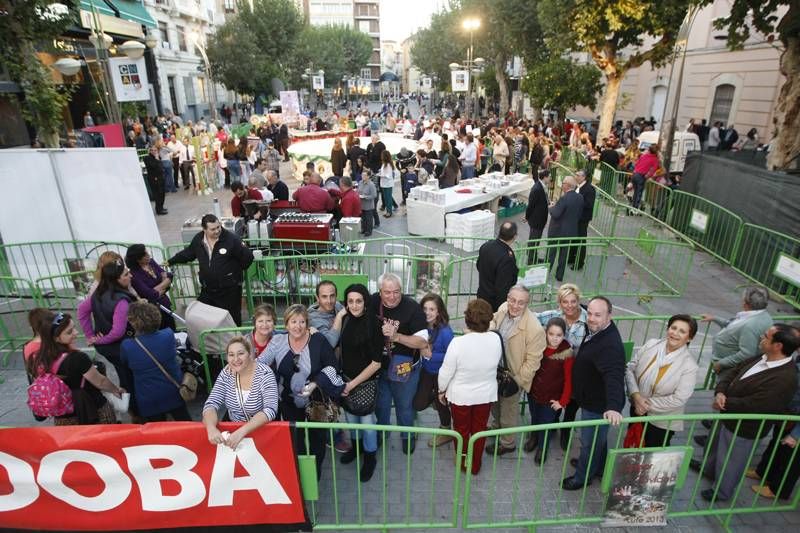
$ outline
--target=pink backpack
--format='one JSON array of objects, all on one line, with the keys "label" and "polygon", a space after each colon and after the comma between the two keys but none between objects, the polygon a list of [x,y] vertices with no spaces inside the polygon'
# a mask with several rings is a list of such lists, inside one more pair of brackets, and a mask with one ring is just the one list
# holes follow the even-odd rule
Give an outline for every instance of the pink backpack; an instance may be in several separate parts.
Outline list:
[{"label": "pink backpack", "polygon": [[69,354],[64,352],[53,364],[49,373],[41,370],[28,389],[28,405],[34,415],[42,417],[61,416],[74,413],[74,407],[72,393],[67,385],[57,374],[61,364]]}]

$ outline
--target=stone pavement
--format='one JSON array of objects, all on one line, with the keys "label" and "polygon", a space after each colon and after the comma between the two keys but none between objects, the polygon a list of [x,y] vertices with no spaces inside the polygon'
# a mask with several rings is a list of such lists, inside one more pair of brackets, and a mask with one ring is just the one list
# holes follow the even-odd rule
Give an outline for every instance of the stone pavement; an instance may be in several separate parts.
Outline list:
[{"label": "stone pavement", "polygon": [[[411,461],[399,452],[399,437],[387,436],[387,454],[379,456],[379,469],[372,481],[364,485],[356,482],[354,465],[335,465],[338,510],[329,495],[314,511],[321,522],[334,522],[337,510],[342,523],[357,518],[357,491],[360,486],[364,505],[363,520],[384,516],[401,521],[445,521],[452,508],[453,449],[447,446],[436,452],[437,468],[430,468],[434,453],[426,445],[427,437],[422,436]],[[474,482],[470,505],[470,517],[484,517],[492,505],[497,519],[516,509],[517,516],[529,509],[537,497],[543,500],[541,511],[545,516],[575,512],[581,493],[563,493],[556,490],[564,471],[569,475],[573,468],[562,469],[566,455],[557,448],[540,471],[528,453],[511,454],[498,458],[493,472],[492,457],[485,456],[483,469]],[[656,298],[646,307],[634,298],[615,299],[616,312],[623,315],[637,315],[711,312],[720,316],[733,316],[740,308],[741,287],[748,283],[744,278],[721,265],[706,254],[698,251],[690,275],[686,296],[679,298]],[[182,190],[168,195],[165,203],[170,215],[156,217],[163,244],[180,243],[180,227],[184,219],[211,211],[212,197],[218,197],[224,213],[230,213],[230,190],[220,191],[211,196],[192,195]],[[5,382],[0,387],[0,426],[37,426],[25,404],[27,385],[19,356],[15,354],[2,372]],[[733,531],[757,531],[771,526],[786,529],[800,526],[800,512],[742,514],[731,521]],[[715,518],[672,519],[664,531],[720,531],[721,527]],[[400,214],[390,219],[384,219],[375,236],[399,236],[408,235],[402,208]],[[710,392],[698,392],[688,403],[687,413],[709,413]],[[331,457],[330,453],[325,462],[320,491],[322,495],[330,494],[334,487]],[[592,509],[602,504],[596,483],[586,491],[585,509]],[[419,414],[418,426],[438,427],[435,411],[429,409]],[[786,304],[771,302],[769,310],[774,315],[799,314]],[[598,525],[574,526],[559,528],[539,527],[539,531],[599,530]],[[707,485],[690,472],[687,487],[704,489]],[[520,476],[516,494],[511,490],[517,465],[527,476]],[[189,407],[194,417],[199,420],[202,403],[199,399]],[[686,430],[675,437],[674,444],[685,443],[688,435]],[[686,488],[676,500],[679,509],[686,499]],[[753,497],[745,483],[741,498]],[[445,245],[430,240],[429,246],[437,250]],[[516,220],[524,233],[526,225],[519,215]],[[407,489],[411,504],[407,510],[404,504]],[[286,179],[291,189],[297,188],[297,181]],[[291,171],[286,163],[281,173],[285,176]],[[576,456],[576,438],[570,456]],[[407,465],[412,477],[406,479]],[[530,420],[526,412],[522,422]],[[465,484],[461,479],[461,494]],[[495,482],[499,488],[492,492]]]}]

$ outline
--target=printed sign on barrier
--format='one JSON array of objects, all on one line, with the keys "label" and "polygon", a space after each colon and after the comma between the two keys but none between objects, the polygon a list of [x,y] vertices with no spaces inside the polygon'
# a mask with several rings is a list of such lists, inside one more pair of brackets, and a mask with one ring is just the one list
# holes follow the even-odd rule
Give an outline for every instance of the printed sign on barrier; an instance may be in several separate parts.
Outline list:
[{"label": "printed sign on barrier", "polygon": [[[239,532],[250,526],[270,525],[269,531],[310,530],[300,485],[291,429],[287,423],[277,422],[261,427],[242,440],[235,451],[226,446],[209,444],[205,427],[197,423],[161,423],[143,425],[91,426],[70,426],[39,428],[11,428],[0,431],[0,528],[100,531],[127,530],[155,530],[171,528],[212,526],[224,529],[234,525]],[[224,423],[220,429],[235,431],[240,424]]]}]

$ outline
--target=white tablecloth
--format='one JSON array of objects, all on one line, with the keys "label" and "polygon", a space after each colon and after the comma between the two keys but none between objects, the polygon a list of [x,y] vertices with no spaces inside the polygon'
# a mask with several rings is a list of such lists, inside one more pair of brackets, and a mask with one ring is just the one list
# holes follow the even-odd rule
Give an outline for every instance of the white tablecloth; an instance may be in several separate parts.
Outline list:
[{"label": "white tablecloth", "polygon": [[486,192],[460,193],[456,190],[467,188],[460,184],[454,187],[444,189],[445,199],[444,205],[416,200],[410,197],[407,200],[407,218],[408,230],[409,234],[441,237],[445,237],[445,214],[489,202],[502,196],[510,196],[520,193],[527,193],[533,185],[533,181],[530,177],[520,181],[513,181],[505,187],[494,189],[485,189]]}]

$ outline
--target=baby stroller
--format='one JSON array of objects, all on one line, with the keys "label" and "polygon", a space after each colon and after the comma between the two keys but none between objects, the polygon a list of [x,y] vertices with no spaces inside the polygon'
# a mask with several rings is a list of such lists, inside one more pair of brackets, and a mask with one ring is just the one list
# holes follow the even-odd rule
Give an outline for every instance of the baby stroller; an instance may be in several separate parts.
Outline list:
[{"label": "baby stroller", "polygon": [[401,176],[401,187],[403,202],[405,206],[410,189],[419,185],[419,180],[414,168],[416,161],[416,155],[406,148],[402,148],[396,157]]},{"label": "baby stroller", "polygon": [[[236,324],[227,310],[216,307],[197,301],[193,301],[187,306],[184,318],[162,306],[162,310],[169,313],[178,321],[187,327],[186,342],[177,349],[182,371],[194,374],[198,381],[198,391],[212,385],[217,376],[225,365],[225,349],[229,340],[239,334],[233,331],[207,334],[201,337],[202,331],[236,328]],[[175,336],[180,339],[181,333]]]}]

